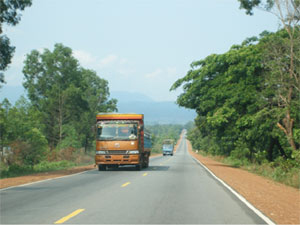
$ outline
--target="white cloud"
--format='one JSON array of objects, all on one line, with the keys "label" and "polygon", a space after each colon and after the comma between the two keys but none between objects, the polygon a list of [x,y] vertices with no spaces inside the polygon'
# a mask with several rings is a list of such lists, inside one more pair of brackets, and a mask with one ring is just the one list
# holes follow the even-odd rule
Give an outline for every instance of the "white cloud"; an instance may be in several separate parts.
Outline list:
[{"label": "white cloud", "polygon": [[81,65],[88,68],[96,70],[99,72],[100,71],[108,76],[111,74],[117,75],[121,75],[126,77],[131,76],[136,72],[136,70],[132,62],[128,59],[124,57],[122,57],[112,53],[105,56],[103,58],[95,56],[86,51],[82,50],[74,50],[73,52],[73,56],[77,59],[78,59]]},{"label": "white cloud", "polygon": [[104,70],[104,73],[107,69],[111,72],[115,71],[117,74],[126,75],[130,75],[136,71],[133,67],[128,59],[117,55],[112,53],[105,56],[103,58],[97,57],[93,55],[88,52],[81,50],[74,50],[73,52],[73,56],[77,59],[78,59],[81,65],[95,70]]},{"label": "white cloud", "polygon": [[110,65],[117,61],[119,57],[118,56],[114,54],[111,54],[107,56],[106,57],[100,60],[100,62],[99,66],[101,67],[105,67]]},{"label": "white cloud", "polygon": [[81,64],[85,66],[93,66],[93,65],[96,61],[96,57],[92,56],[91,54],[85,51],[79,50],[74,50],[73,52],[73,56],[77,59],[78,59]]},{"label": "white cloud", "polygon": [[150,79],[155,78],[156,78],[160,75],[162,74],[163,70],[159,68],[160,69],[157,69],[153,72],[146,74],[145,73],[145,77]]},{"label": "white cloud", "polygon": [[168,67],[166,68],[159,68],[152,72],[144,75],[144,77],[150,79],[155,78],[155,79],[159,78],[163,80],[165,79],[170,80],[168,79],[173,78],[177,76],[178,76],[178,72],[176,68],[174,67]]}]

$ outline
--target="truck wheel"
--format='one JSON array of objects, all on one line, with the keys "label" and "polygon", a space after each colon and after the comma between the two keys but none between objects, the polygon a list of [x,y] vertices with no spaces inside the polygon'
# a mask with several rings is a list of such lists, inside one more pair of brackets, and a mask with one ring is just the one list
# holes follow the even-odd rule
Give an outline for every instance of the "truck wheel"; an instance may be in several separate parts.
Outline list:
[{"label": "truck wheel", "polygon": [[146,159],[146,160],[143,165],[144,168],[148,168],[149,166],[149,155]]},{"label": "truck wheel", "polygon": [[140,171],[142,166],[139,164],[137,165],[136,166],[136,170],[139,171]]},{"label": "truck wheel", "polygon": [[100,165],[99,163],[98,167],[98,171],[101,171],[106,170],[106,166],[104,165]]}]

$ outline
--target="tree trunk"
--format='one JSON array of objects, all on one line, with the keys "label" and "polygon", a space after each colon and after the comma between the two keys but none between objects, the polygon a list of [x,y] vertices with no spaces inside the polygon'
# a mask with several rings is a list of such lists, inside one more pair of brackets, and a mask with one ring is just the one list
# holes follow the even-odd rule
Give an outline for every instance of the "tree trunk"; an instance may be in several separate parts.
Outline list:
[{"label": "tree trunk", "polygon": [[88,137],[86,134],[85,143],[84,149],[85,153],[87,153],[88,145]]},{"label": "tree trunk", "polygon": [[61,96],[59,96],[59,143],[61,142],[62,138],[62,107]]},{"label": "tree trunk", "polygon": [[273,150],[275,142],[274,138],[272,137],[270,137],[270,143],[269,147],[267,151],[268,153],[267,157],[268,161],[271,161],[269,162],[273,161]]},{"label": "tree trunk", "polygon": [[293,136],[293,124],[294,120],[290,118],[290,114],[289,109],[286,115],[286,118],[283,119],[283,122],[284,126],[279,123],[277,123],[277,125],[285,134],[287,138],[289,143],[293,150],[297,150],[295,142]]},{"label": "tree trunk", "polygon": [[279,138],[275,138],[274,141],[274,142],[277,146],[282,157],[287,158],[287,156],[278,139]]},{"label": "tree trunk", "polygon": [[63,136],[63,128],[64,112],[64,99],[63,92],[62,94],[60,90],[59,93],[59,104],[58,108],[59,118],[59,144],[62,140]]}]

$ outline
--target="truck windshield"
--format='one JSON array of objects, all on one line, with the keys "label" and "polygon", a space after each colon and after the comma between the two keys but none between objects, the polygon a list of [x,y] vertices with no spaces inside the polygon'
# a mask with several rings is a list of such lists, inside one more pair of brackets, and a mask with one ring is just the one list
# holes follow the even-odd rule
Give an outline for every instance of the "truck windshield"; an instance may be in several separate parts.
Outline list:
[{"label": "truck windshield", "polygon": [[100,140],[136,140],[137,138],[137,123],[111,123],[106,123],[102,122],[104,123],[98,123],[97,126],[97,139]]},{"label": "truck windshield", "polygon": [[163,150],[173,150],[173,145],[163,145]]}]

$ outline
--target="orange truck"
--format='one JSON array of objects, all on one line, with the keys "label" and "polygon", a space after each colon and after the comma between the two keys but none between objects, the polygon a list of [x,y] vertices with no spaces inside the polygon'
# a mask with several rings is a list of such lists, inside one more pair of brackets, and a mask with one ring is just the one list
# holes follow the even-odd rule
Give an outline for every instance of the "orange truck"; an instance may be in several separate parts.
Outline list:
[{"label": "orange truck", "polygon": [[107,113],[99,113],[96,118],[97,118],[96,148],[95,163],[98,167],[98,171],[104,170],[108,167],[117,167],[123,165],[134,165],[138,171],[149,166],[149,159],[151,151],[151,134],[144,129],[144,114],[129,114]]}]

